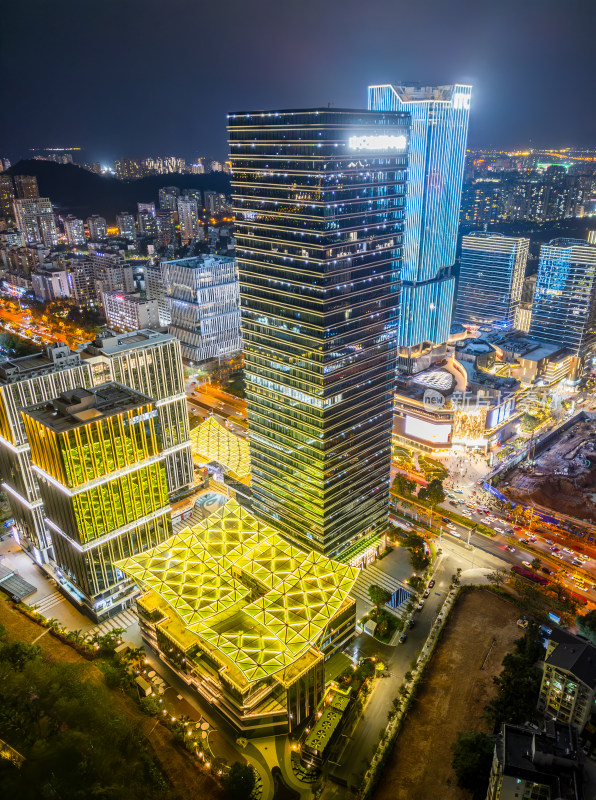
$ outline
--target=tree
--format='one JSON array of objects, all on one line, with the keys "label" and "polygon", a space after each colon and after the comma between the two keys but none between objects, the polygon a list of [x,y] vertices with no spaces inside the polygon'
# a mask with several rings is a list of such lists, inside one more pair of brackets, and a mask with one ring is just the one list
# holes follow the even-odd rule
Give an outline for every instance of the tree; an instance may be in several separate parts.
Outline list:
[{"label": "tree", "polygon": [[433,508],[441,503],[445,501],[445,494],[442,481],[438,477],[429,482],[427,486],[421,489],[418,495],[419,499],[429,503],[429,505]]},{"label": "tree", "polygon": [[237,761],[231,765],[227,774],[222,777],[222,783],[226,793],[226,797],[230,800],[249,800],[255,785],[255,774],[253,768],[249,765],[244,765]]},{"label": "tree", "polygon": [[575,621],[578,626],[580,634],[596,645],[596,610],[593,610],[584,615],[576,617]]},{"label": "tree", "polygon": [[399,495],[412,495],[416,488],[416,481],[409,479],[401,473],[397,473],[392,485],[392,490]]},{"label": "tree", "polygon": [[499,568],[492,572],[487,575],[487,579],[491,585],[497,586],[501,586],[506,583],[509,575],[509,571],[505,568]]},{"label": "tree", "polygon": [[531,561],[531,567],[534,571],[538,571],[540,569],[541,565],[541,560],[537,557]]},{"label": "tree", "polygon": [[369,597],[372,603],[376,606],[379,611],[391,598],[391,593],[382,587],[372,584],[368,589]]},{"label": "tree", "polygon": [[485,800],[495,747],[494,738],[482,732],[469,731],[459,733],[456,741],[451,747],[453,754],[452,767],[457,777],[459,787],[466,790],[472,794],[474,800]]}]

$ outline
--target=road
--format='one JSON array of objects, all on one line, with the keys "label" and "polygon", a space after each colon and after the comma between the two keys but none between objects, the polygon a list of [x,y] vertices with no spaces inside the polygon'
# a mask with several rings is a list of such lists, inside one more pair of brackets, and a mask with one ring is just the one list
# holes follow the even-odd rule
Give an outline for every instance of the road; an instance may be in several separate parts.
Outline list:
[{"label": "road", "polygon": [[[503,552],[497,548],[494,554],[479,548],[468,549],[465,544],[457,540],[449,541],[444,536],[443,547],[434,576],[436,582],[421,612],[413,612],[414,627],[407,630],[407,642],[392,647],[381,643],[366,634],[359,635],[345,652],[353,659],[376,657],[385,663],[390,673],[389,678],[376,678],[373,691],[360,721],[350,737],[345,737],[345,744],[329,767],[332,774],[340,779],[357,786],[365,764],[369,764],[371,754],[378,740],[380,730],[386,726],[388,712],[407,671],[411,669],[429,634],[435,619],[447,595],[452,577],[458,568],[462,569],[464,579],[468,571],[470,580],[477,582],[476,570],[494,570],[502,565]],[[481,541],[487,537],[478,537]]]}]

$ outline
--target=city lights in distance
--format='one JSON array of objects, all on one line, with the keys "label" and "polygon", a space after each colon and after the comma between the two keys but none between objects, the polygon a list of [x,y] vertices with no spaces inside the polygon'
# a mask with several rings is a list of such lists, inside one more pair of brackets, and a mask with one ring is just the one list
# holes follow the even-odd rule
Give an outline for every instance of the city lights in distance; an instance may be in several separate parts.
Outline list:
[{"label": "city lights in distance", "polygon": [[348,143],[349,149],[360,150],[388,150],[392,149],[396,150],[405,151],[407,143],[406,136],[402,135],[365,135],[363,136],[353,136],[349,138]]}]

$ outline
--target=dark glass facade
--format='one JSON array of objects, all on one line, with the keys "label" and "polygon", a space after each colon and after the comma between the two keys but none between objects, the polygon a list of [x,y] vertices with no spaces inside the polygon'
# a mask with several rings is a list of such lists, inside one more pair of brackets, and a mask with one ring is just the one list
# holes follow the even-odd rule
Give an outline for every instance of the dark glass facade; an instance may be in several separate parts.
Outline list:
[{"label": "dark glass facade", "polygon": [[230,114],[228,119],[241,298],[242,327],[249,420],[254,512],[299,544],[339,558],[355,539],[384,525],[387,519],[397,316],[407,160],[408,114],[326,109]]}]

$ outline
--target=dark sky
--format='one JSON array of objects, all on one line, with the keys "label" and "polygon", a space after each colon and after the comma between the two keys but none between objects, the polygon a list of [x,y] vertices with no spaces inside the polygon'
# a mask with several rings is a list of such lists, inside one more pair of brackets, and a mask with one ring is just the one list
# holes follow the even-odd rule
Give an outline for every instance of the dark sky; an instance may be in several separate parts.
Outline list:
[{"label": "dark sky", "polygon": [[2,0],[0,52],[1,100],[0,155],[16,160],[32,147],[80,145],[87,160],[109,160],[121,156],[165,155],[226,157],[225,116],[228,110],[305,107],[333,103],[339,107],[365,107],[368,83],[420,81],[439,84],[463,81],[474,84],[469,144],[473,146],[596,146],[596,0],[226,0]]}]

